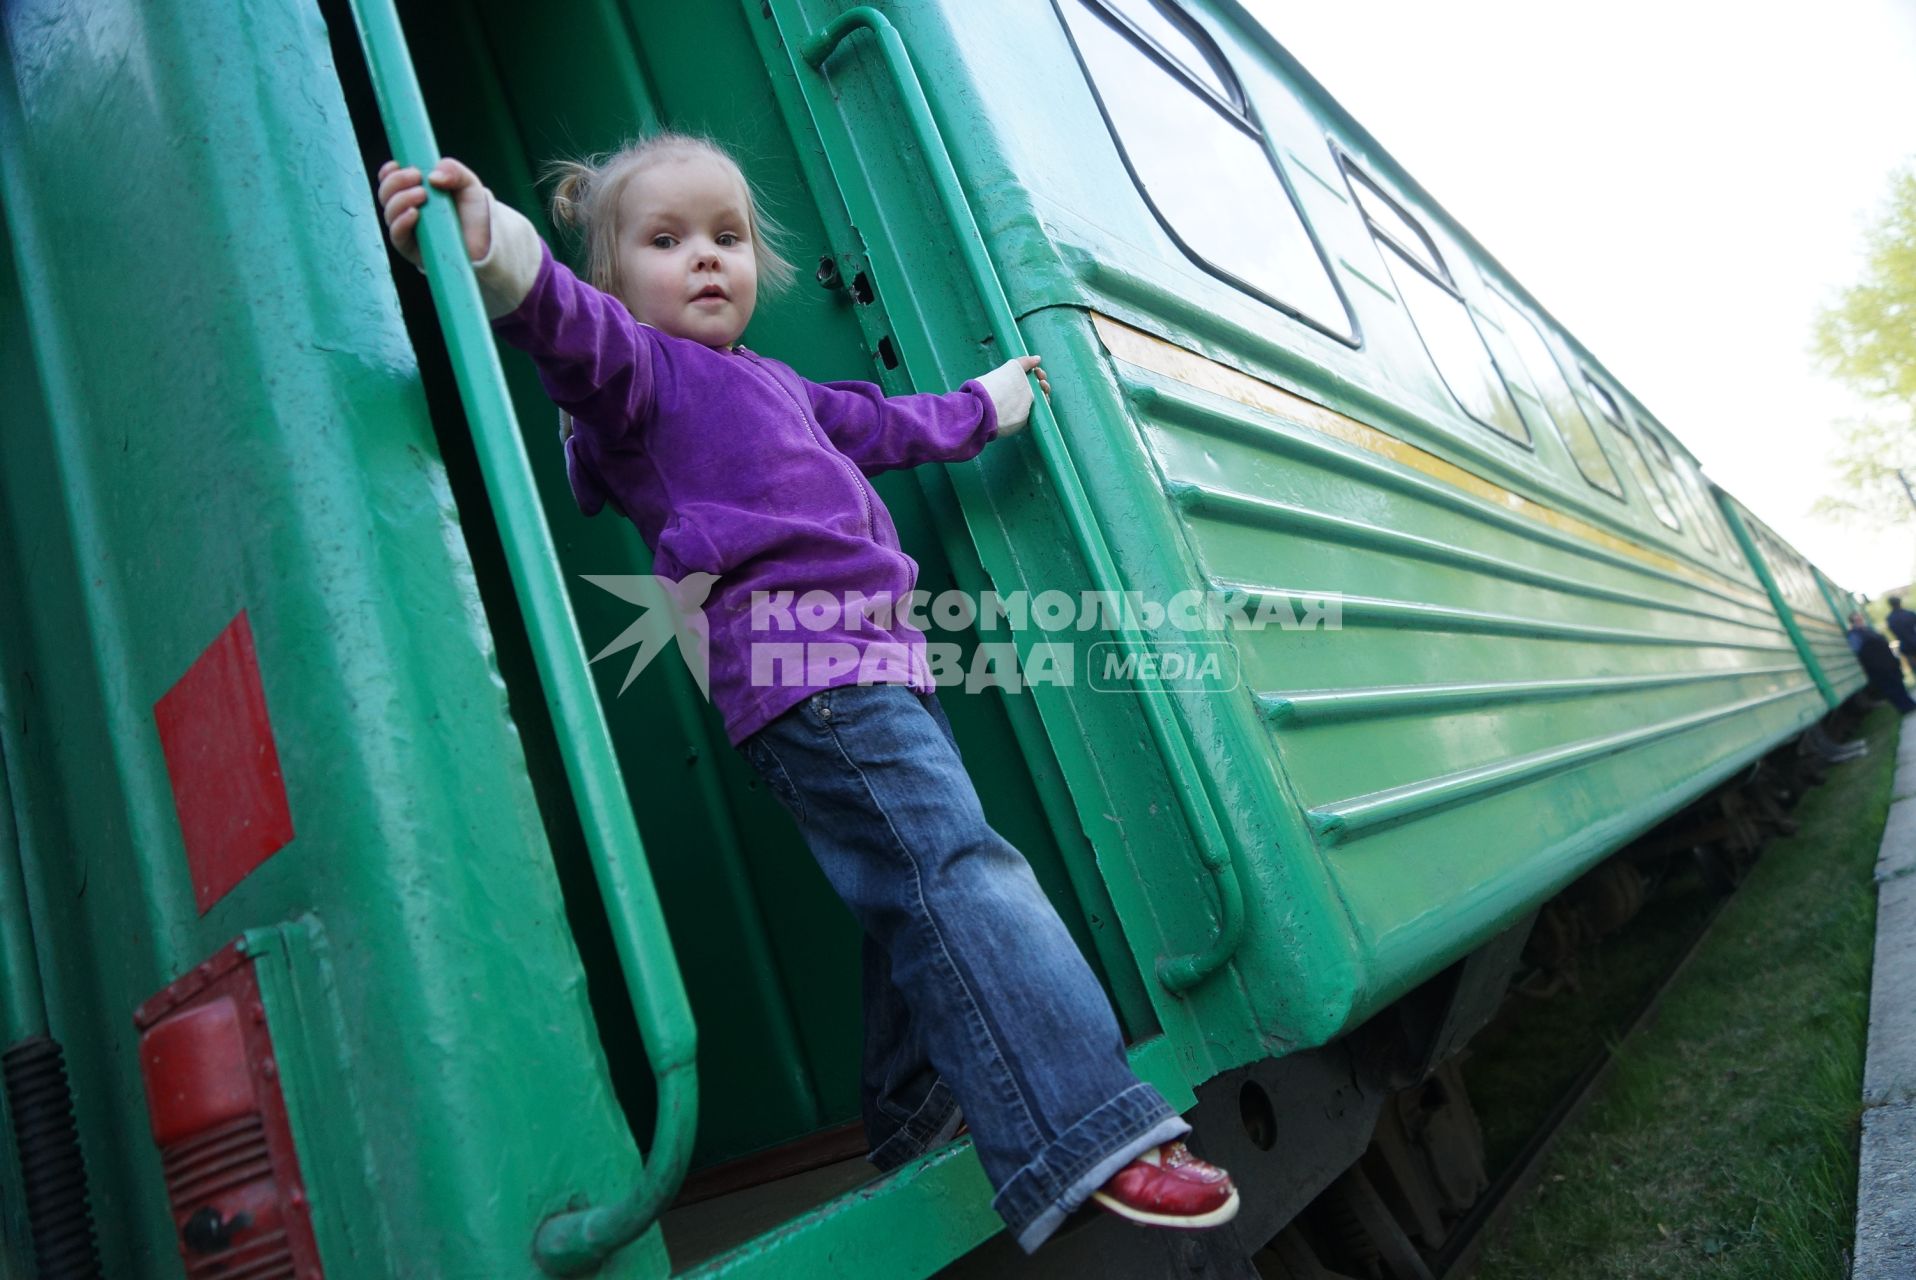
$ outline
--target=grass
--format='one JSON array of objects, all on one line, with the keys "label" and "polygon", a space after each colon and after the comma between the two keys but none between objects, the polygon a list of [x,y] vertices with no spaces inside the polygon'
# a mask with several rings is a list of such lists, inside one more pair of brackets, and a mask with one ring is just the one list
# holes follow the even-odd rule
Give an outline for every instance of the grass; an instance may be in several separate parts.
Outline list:
[{"label": "grass", "polygon": [[1863,723],[1871,755],[1839,767],[1799,805],[1800,835],[1772,843],[1676,987],[1667,994],[1655,1025],[1621,1047],[1614,1071],[1576,1128],[1563,1136],[1505,1241],[1489,1253],[1478,1275],[1485,1280],[1730,1280],[1839,1280],[1847,1274],[1854,1210],[1857,1142],[1875,912],[1873,868],[1890,798],[1898,726],[1886,708]]},{"label": "grass", "polygon": [[1698,933],[1718,899],[1692,866],[1684,865],[1664,882],[1629,926],[1578,958],[1575,987],[1541,1000],[1513,993],[1497,1019],[1473,1039],[1463,1068],[1470,1095],[1476,1100],[1484,1131],[1486,1166],[1493,1177],[1506,1167],[1597,1053],[1620,1038],[1650,993]]}]

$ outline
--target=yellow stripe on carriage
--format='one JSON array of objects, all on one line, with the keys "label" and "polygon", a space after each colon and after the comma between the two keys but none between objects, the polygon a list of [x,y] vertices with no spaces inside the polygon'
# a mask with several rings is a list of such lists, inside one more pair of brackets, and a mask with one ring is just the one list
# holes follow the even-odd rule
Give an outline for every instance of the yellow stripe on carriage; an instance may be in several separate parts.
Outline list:
[{"label": "yellow stripe on carriage", "polygon": [[1296,394],[1094,311],[1091,318],[1108,352],[1121,361],[1311,429],[1410,468],[1526,518],[1662,570],[1719,588],[1724,581],[1669,555],[1600,528],[1580,518],[1536,502],[1416,446]]}]

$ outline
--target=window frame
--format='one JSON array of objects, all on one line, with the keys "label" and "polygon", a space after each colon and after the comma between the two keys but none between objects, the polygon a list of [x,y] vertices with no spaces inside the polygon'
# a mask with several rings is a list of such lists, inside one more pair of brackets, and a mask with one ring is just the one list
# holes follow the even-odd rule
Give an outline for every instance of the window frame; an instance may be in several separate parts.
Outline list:
[{"label": "window frame", "polygon": [[1716,531],[1710,528],[1706,512],[1702,509],[1700,496],[1691,478],[1695,473],[1681,465],[1663,437],[1669,434],[1660,424],[1646,414],[1641,414],[1635,419],[1639,432],[1647,441],[1683,497],[1685,505],[1695,518],[1694,531],[1698,541],[1709,554],[1716,556],[1721,554],[1717,544]]},{"label": "window frame", "polygon": [[[1713,483],[1704,472],[1701,465],[1685,448],[1680,454],[1670,451],[1670,461],[1680,478],[1685,481],[1697,511],[1699,523],[1709,526],[1718,545],[1711,550],[1732,567],[1747,562],[1715,496]],[[1660,421],[1646,415],[1645,419],[1654,437],[1668,437],[1671,443],[1681,443]]]},{"label": "window frame", "polygon": [[[1607,466],[1616,488],[1608,487],[1589,474],[1570,442],[1570,436],[1547,401],[1540,400],[1545,416],[1550,422],[1580,478],[1590,487],[1627,507],[1628,499],[1623,476],[1603,445],[1601,439],[1578,397],[1576,387],[1543,329],[1519,303],[1493,281],[1479,272],[1488,292],[1530,329],[1562,384],[1571,406],[1580,416],[1592,442]],[[1521,344],[1512,338],[1516,358],[1534,384],[1537,375],[1529,369]]]},{"label": "window frame", "polygon": [[[1203,27],[1172,0],[1137,0],[1152,5],[1209,57],[1238,102],[1223,99],[1107,0],[1053,0],[1053,10],[1132,185],[1162,230],[1191,263],[1213,277],[1320,334],[1356,351],[1364,347],[1361,324],[1319,234],[1313,226],[1232,64]],[[1258,146],[1316,257],[1325,280],[1343,312],[1349,332],[1342,332],[1208,259],[1186,240],[1153,198],[1140,177],[1125,140],[1115,124],[1103,93],[1063,9],[1068,4],[1080,4],[1092,19],[1106,22],[1181,85],[1222,116],[1226,124],[1246,134]]]},{"label": "window frame", "polygon": [[1721,490],[1703,469],[1701,463],[1693,460],[1695,477],[1701,500],[1706,505],[1708,517],[1713,520],[1722,541],[1724,561],[1733,568],[1749,567],[1749,560],[1729,521],[1718,495]]},{"label": "window frame", "polygon": [[1249,102],[1233,69],[1205,33],[1180,9],[1159,4],[1152,0],[1129,0],[1155,9],[1168,23],[1191,39],[1201,55],[1214,55],[1217,60],[1210,68],[1219,74],[1229,98],[1221,100],[1215,88],[1198,77],[1176,55],[1159,43],[1151,33],[1138,25],[1119,7],[1123,0],[1095,0],[1095,5],[1140,43],[1151,57],[1193,89],[1211,100],[1214,106],[1236,119],[1240,126],[1255,138],[1261,138],[1261,133],[1249,111]]},{"label": "window frame", "polygon": [[1595,396],[1600,415],[1624,438],[1629,448],[1625,450],[1626,464],[1632,456],[1642,464],[1637,479],[1646,503],[1657,521],[1673,532],[1682,532],[1681,520],[1668,495],[1664,493],[1639,438],[1628,426],[1621,403],[1588,367],[1580,367],[1585,384]]},{"label": "window frame", "polygon": [[[1415,215],[1371,177],[1362,164],[1342,145],[1332,140],[1331,150],[1347,186],[1351,202],[1374,244],[1393,253],[1459,304],[1474,333],[1524,435],[1520,440],[1473,413],[1448,379],[1399,284],[1395,289],[1429,362],[1454,404],[1465,417],[1507,445],[1535,454],[1535,438],[1516,403],[1508,381],[1468,299],[1461,291],[1433,238]],[[1440,275],[1435,273],[1388,230],[1373,219],[1356,187],[1360,181],[1419,237]]]}]

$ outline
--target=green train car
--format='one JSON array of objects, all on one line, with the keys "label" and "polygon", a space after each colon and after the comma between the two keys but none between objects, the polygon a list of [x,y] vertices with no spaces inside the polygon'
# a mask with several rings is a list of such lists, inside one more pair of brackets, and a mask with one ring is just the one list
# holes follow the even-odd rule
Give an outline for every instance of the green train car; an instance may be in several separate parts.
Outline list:
[{"label": "green train car", "polygon": [[[1616,850],[1807,730],[1863,684],[1841,636],[1844,595],[1735,499],[1232,0],[716,0],[514,4],[504,0],[16,0],[0,9],[0,392],[0,921],[11,1159],[0,1161],[0,1234],[18,1276],[342,1277],[1008,1275],[1018,1270],[964,1141],[879,1180],[858,1159],[856,930],[678,662],[599,661],[644,607],[603,585],[650,566],[630,523],[579,516],[531,365],[495,352],[442,207],[428,211],[426,277],[393,266],[370,193],[373,164],[457,154],[531,214],[541,165],[664,123],[708,131],[741,154],[813,278],[762,305],[749,339],[808,375],[941,390],[1025,348],[1044,353],[1055,400],[1020,441],[878,482],[927,588],[1028,598],[1228,599],[1277,626],[1113,616],[1084,631],[942,619],[965,679],[943,699],[994,825],[1025,852],[1113,998],[1139,1070],[1193,1117],[1197,1145],[1238,1174],[1246,1207],[1230,1229],[1168,1241],[1095,1217],[1070,1225],[1031,1265],[1102,1276],[1233,1275],[1366,1148],[1395,1093],[1433,1078],[1496,1004],[1538,907]],[[1165,653],[1219,656],[1219,678],[1178,679]]]}]

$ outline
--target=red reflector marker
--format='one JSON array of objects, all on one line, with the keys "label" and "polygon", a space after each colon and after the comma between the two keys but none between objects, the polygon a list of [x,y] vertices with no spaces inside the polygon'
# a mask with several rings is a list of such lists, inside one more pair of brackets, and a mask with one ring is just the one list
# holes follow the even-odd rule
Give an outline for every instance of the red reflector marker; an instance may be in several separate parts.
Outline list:
[{"label": "red reflector marker", "polygon": [[294,832],[248,617],[243,609],[155,705],[154,712],[175,801],[199,912],[204,913],[242,879],[293,838]]}]

